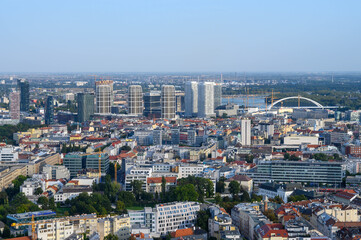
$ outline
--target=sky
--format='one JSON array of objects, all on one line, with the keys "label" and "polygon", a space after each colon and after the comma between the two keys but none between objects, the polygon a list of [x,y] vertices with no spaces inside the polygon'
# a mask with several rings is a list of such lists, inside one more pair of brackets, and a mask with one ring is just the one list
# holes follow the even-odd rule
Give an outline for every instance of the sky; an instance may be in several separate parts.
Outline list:
[{"label": "sky", "polygon": [[60,1],[40,0],[0,0],[0,72],[231,72],[240,71],[251,72],[304,71],[308,72],[327,71],[361,71],[361,1],[317,0],[288,1],[270,0],[144,0],[64,0]]}]

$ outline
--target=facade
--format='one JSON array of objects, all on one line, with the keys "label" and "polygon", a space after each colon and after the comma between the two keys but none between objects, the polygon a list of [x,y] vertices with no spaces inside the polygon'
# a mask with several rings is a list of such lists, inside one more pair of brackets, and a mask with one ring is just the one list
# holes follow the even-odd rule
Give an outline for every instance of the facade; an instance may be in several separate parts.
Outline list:
[{"label": "facade", "polygon": [[78,110],[78,114],[77,119],[78,117],[78,122],[84,122],[90,120],[94,113],[94,94],[90,93],[78,93],[77,96]]},{"label": "facade", "polygon": [[[156,193],[162,193],[162,177],[148,177],[147,180],[147,185],[146,189],[147,192],[155,194]],[[171,187],[175,187],[176,185],[177,180],[176,177],[166,177],[164,178],[165,182],[165,189],[166,193]]]},{"label": "facade", "polygon": [[65,179],[69,180],[70,178],[70,172],[67,168],[66,166],[62,165],[45,165],[43,168],[43,173],[49,174],[48,175],[49,179]]},{"label": "facade", "polygon": [[128,210],[128,213],[130,218],[130,222],[132,226],[138,225],[138,226],[149,229],[151,233],[156,231],[156,224],[155,219],[156,215],[154,210],[153,209],[149,207],[146,207],[142,210]]},{"label": "facade", "polygon": [[142,87],[139,85],[131,85],[130,87],[129,85],[128,98],[128,113],[131,115],[137,115],[139,116],[143,114],[143,96]]},{"label": "facade", "polygon": [[185,116],[188,117],[197,116],[198,110],[198,83],[193,81],[191,82],[187,82],[185,85]]},{"label": "facade", "polygon": [[144,116],[151,118],[160,118],[161,116],[161,96],[160,92],[155,91],[151,91],[153,92],[145,93],[143,100],[144,98],[144,113],[143,111]]},{"label": "facade", "polygon": [[210,117],[215,116],[214,109],[214,83],[212,82],[203,82],[198,85],[198,117],[202,118],[206,118]]},{"label": "facade", "polygon": [[180,141],[180,130],[178,129],[172,129],[171,132],[171,144],[174,145],[179,145]]},{"label": "facade", "polygon": [[175,118],[175,106],[176,108],[175,101],[175,87],[172,85],[164,85],[162,86],[161,97],[161,116],[162,118],[173,119]]},{"label": "facade", "polygon": [[20,120],[20,93],[18,92],[11,92],[9,97],[10,99],[10,118],[13,120]]},{"label": "facade", "polygon": [[50,125],[55,123],[54,118],[54,100],[53,96],[48,96],[46,101],[45,118],[45,124]]},{"label": "facade", "polygon": [[200,210],[200,205],[196,202],[175,202],[171,203],[159,204],[155,206],[156,216],[155,220],[156,224],[156,232],[165,235],[168,233],[173,232],[179,229],[181,229],[193,227],[196,221],[198,211]]},{"label": "facade", "polygon": [[189,176],[201,176],[205,167],[206,166],[200,165],[182,165],[184,166],[179,166],[179,170],[178,174],[179,178],[185,178]]},{"label": "facade", "polygon": [[163,131],[161,129],[157,129],[153,131],[153,145],[162,145],[162,141],[163,139],[162,140]]},{"label": "facade", "polygon": [[215,83],[214,86],[214,109],[216,109],[218,107],[222,105],[222,84],[220,83]]},{"label": "facade", "polygon": [[249,119],[242,119],[241,122],[241,144],[244,146],[250,146],[251,144],[251,120]]},{"label": "facade", "polygon": [[27,112],[29,112],[30,94],[29,93],[29,82],[24,79],[18,79],[17,84],[18,84],[18,88],[20,91],[20,111]]},{"label": "facade", "polygon": [[344,171],[341,162],[334,162],[308,161],[293,161],[274,160],[270,161],[260,161],[257,166],[257,170],[256,174],[246,174],[249,176],[257,183],[268,182],[266,181],[272,180],[278,182],[314,183],[340,184],[344,175]]},{"label": "facade", "polygon": [[[74,153],[69,153],[64,157],[63,162],[64,166],[66,166],[70,172],[70,176],[73,177],[77,176],[78,172],[84,169],[92,169],[99,170],[99,154],[94,153],[93,155],[84,155],[83,153],[79,152],[72,152]],[[103,174],[107,173],[109,166],[109,155],[107,154],[102,153],[101,156],[101,170],[102,174]]]},{"label": "facade", "polygon": [[0,164],[13,163],[17,161],[18,159],[18,152],[12,147],[1,147],[0,150]]},{"label": "facade", "polygon": [[110,114],[111,112],[111,108],[113,104],[113,81],[109,80],[106,80],[102,81],[98,81],[95,83],[96,87],[96,113],[101,114]]}]

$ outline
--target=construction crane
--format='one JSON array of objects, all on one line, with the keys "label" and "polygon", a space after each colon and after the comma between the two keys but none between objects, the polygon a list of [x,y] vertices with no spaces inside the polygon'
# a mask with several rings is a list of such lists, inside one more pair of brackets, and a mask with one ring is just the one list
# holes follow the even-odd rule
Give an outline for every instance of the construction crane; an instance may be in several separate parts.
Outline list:
[{"label": "construction crane", "polygon": [[31,238],[32,240],[36,240],[37,238],[36,233],[35,229],[36,231],[36,225],[42,224],[53,223],[53,221],[50,221],[35,222],[34,215],[32,215],[32,217],[31,222],[25,223],[12,223],[11,226],[14,227],[27,226],[31,226]]},{"label": "construction crane", "polygon": [[[102,151],[101,150],[99,147],[99,151],[97,153],[99,157],[98,162],[99,178],[99,182],[101,179],[101,156],[103,153],[107,153]],[[93,153],[89,153],[85,154],[82,154],[87,156],[90,155],[96,155]]]},{"label": "construction crane", "polygon": [[[56,223],[57,219],[56,218],[52,219],[50,220],[52,221],[46,221],[42,220],[38,222],[35,221],[34,216],[33,214],[31,222],[25,223],[12,223],[11,226],[14,227],[27,226],[31,226],[31,230],[32,230],[31,234],[31,238],[32,240],[36,240],[37,239],[36,228],[37,225],[44,224],[54,223],[54,220]],[[88,218],[80,218],[76,220],[82,220],[86,221],[90,219]]]}]

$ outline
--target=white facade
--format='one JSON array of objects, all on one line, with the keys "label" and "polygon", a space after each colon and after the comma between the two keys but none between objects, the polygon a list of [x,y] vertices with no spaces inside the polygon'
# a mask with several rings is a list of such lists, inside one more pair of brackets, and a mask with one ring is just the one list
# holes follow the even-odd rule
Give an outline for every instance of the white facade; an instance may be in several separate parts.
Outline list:
[{"label": "white facade", "polygon": [[179,166],[179,169],[178,178],[185,178],[189,176],[200,176],[202,174],[205,167],[202,165],[186,165],[182,166]]},{"label": "white facade", "polygon": [[250,146],[251,144],[251,120],[247,119],[242,119],[241,122],[241,144],[244,146]]},{"label": "white facade", "polygon": [[43,168],[43,173],[49,174],[48,175],[49,179],[61,179],[63,178],[69,180],[70,178],[70,171],[63,165],[45,165]]},{"label": "white facade", "polygon": [[187,82],[185,85],[185,116],[189,117],[196,116],[198,112],[198,83],[193,81],[191,82]]},{"label": "white facade", "polygon": [[142,188],[145,192],[146,190],[146,186],[147,178],[150,177],[151,177],[152,172],[152,168],[141,168],[133,167],[126,173],[125,180],[125,185],[126,191],[131,191],[132,189],[131,182],[135,180],[138,180],[143,182]]},{"label": "white facade", "polygon": [[142,87],[139,85],[131,85],[130,87],[129,85],[128,98],[128,113],[131,115],[142,115],[143,113],[143,96]]},{"label": "white facade", "polygon": [[204,82],[198,85],[198,117],[203,118],[205,118],[215,116],[214,109],[214,83],[212,82]]},{"label": "white facade", "polygon": [[9,163],[14,162],[18,160],[18,154],[13,147],[3,147],[1,148],[0,149],[0,162],[3,163]]},{"label": "white facade", "polygon": [[164,235],[168,233],[173,232],[179,229],[189,228],[194,226],[197,217],[197,213],[200,209],[199,203],[195,202],[175,202],[173,203],[160,204],[156,205],[156,232]]},{"label": "white facade", "polygon": [[111,81],[100,81],[96,82],[96,113],[101,114],[107,114],[111,113],[111,107],[113,104],[113,82]]},{"label": "white facade", "polygon": [[284,144],[287,145],[297,145],[306,144],[317,145],[319,144],[318,137],[316,136],[310,136],[294,135],[284,136]]},{"label": "white facade", "polygon": [[25,180],[23,184],[20,187],[20,192],[24,193],[26,197],[27,196],[33,196],[37,188],[41,188],[44,192],[45,190],[45,182],[40,179],[31,178],[26,180]]},{"label": "white facade", "polygon": [[176,108],[175,87],[172,85],[164,85],[162,86],[161,95],[161,117],[164,118],[173,119],[175,118]]}]

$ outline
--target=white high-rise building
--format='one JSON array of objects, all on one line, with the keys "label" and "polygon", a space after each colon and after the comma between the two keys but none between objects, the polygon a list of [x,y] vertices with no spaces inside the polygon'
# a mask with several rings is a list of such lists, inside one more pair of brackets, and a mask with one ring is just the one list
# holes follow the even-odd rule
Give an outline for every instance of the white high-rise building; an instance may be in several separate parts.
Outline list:
[{"label": "white high-rise building", "polygon": [[215,116],[214,109],[214,83],[212,82],[204,82],[199,84],[198,89],[198,117],[203,118],[205,118]]},{"label": "white high-rise building", "polygon": [[191,82],[187,82],[185,85],[185,116],[188,117],[197,116],[198,110],[198,83],[193,81]]},{"label": "white high-rise building", "polygon": [[220,106],[222,105],[222,84],[220,83],[215,83],[214,88],[214,109],[215,109]]},{"label": "white high-rise building", "polygon": [[251,120],[249,119],[242,119],[241,122],[241,144],[244,146],[250,146],[251,144]]},{"label": "white high-rise building", "polygon": [[111,113],[111,108],[113,104],[113,81],[107,80],[103,80],[105,81],[98,81],[94,84],[96,84],[96,113],[101,114],[107,114]]},{"label": "white high-rise building", "polygon": [[164,118],[172,119],[175,118],[175,109],[176,105],[175,98],[175,87],[172,85],[164,85],[162,86],[161,95],[161,117]]},{"label": "white high-rise building", "polygon": [[139,85],[131,85],[130,87],[129,85],[128,98],[129,96],[128,102],[128,106],[129,114],[132,115],[142,115],[143,113],[143,96],[142,87]]}]

